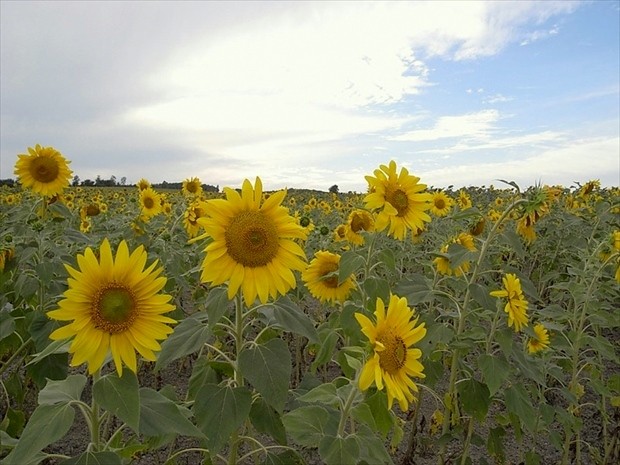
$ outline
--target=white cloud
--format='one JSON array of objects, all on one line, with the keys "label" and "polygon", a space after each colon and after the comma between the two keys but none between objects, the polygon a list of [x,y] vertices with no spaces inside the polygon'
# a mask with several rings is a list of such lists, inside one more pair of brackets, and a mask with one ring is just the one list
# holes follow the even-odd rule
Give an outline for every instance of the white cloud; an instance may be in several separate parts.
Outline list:
[{"label": "white cloud", "polygon": [[432,128],[428,129],[420,129],[412,131],[396,136],[390,138],[389,140],[414,142],[421,141],[429,141],[448,138],[454,138],[461,137],[469,139],[487,139],[491,134],[494,128],[494,124],[499,118],[499,111],[492,109],[488,109],[478,112],[455,116],[446,116],[440,117]]},{"label": "white cloud", "polygon": [[509,97],[505,96],[500,93],[499,93],[487,97],[483,99],[483,103],[492,105],[498,103],[503,103],[514,100],[513,99],[513,97]]}]

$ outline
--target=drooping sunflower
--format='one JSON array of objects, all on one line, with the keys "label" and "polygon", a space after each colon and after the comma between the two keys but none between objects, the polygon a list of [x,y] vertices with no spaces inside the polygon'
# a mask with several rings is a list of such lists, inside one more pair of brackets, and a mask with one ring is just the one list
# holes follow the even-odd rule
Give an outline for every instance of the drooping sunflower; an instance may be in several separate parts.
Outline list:
[{"label": "drooping sunflower", "polygon": [[346,239],[351,243],[357,245],[363,245],[365,240],[361,232],[362,231],[372,232],[375,228],[375,222],[373,216],[367,210],[356,209],[349,214],[345,232]]},{"label": "drooping sunflower", "polygon": [[120,242],[114,257],[108,240],[104,239],[100,247],[98,258],[90,247],[77,256],[78,269],[65,265],[70,276],[68,280],[68,290],[63,293],[64,299],[58,303],[59,308],[47,313],[50,318],[61,321],[72,321],[49,334],[52,340],[73,339],[69,351],[73,355],[71,365],[75,366],[87,362],[90,375],[97,372],[104,363],[107,356],[111,353],[118,375],[122,375],[123,364],[135,373],[137,368],[136,351],[150,362],[156,360],[155,352],[161,349],[158,341],[166,339],[173,330],[168,324],[173,324],[177,321],[162,315],[176,308],[168,302],[173,298],[169,295],[160,293],[166,283],[167,279],[161,275],[163,268],[157,268],[157,261],[145,268],[148,257],[144,247],[140,246],[131,253],[125,241]]},{"label": "drooping sunflower", "polygon": [[325,251],[317,251],[314,258],[302,274],[302,279],[306,285],[311,294],[322,302],[328,301],[332,303],[338,302],[343,303],[348,297],[351,291],[355,286],[355,278],[352,274],[340,284],[337,273],[339,266],[341,255]]},{"label": "drooping sunflower", "polygon": [[504,289],[493,291],[489,295],[501,298],[505,296],[508,300],[505,306],[504,310],[508,315],[508,327],[514,326],[515,331],[520,332],[523,326],[528,326],[528,317],[527,313],[528,303],[524,296],[521,286],[520,280],[514,274],[508,273],[503,278]]},{"label": "drooping sunflower", "polygon": [[228,281],[228,296],[231,300],[240,288],[247,306],[252,304],[258,295],[261,302],[265,303],[269,297],[275,298],[279,294],[283,295],[297,284],[293,271],[303,271],[306,266],[306,254],[296,240],[306,240],[306,232],[289,213],[287,208],[281,205],[286,195],[286,189],[276,192],[263,202],[261,179],[257,177],[254,188],[247,178],[243,183],[241,193],[232,188],[224,187],[225,199],[207,200],[206,215],[197,221],[206,231],[201,237],[212,237],[212,241],[205,249],[206,255],[202,264],[201,280],[216,285],[222,284]]},{"label": "drooping sunflower", "polygon": [[140,213],[141,217],[147,220],[161,213],[162,213],[162,204],[161,197],[156,191],[149,187],[141,190],[139,200],[140,209]]},{"label": "drooping sunflower", "polygon": [[[461,276],[470,271],[470,261],[464,261],[453,267],[453,266],[449,258],[442,256],[438,256],[433,261],[439,273],[450,276],[450,275]],[[450,243],[460,245],[471,251],[476,251],[474,240],[470,234],[462,232]],[[441,254],[447,254],[450,244],[445,244],[441,250]]]},{"label": "drooping sunflower", "polygon": [[550,340],[548,331],[543,324],[539,323],[533,327],[534,333],[534,337],[529,338],[527,345],[528,353],[533,354],[539,352],[545,349],[549,346]]},{"label": "drooping sunflower", "polygon": [[430,210],[431,213],[438,217],[443,217],[447,215],[450,211],[454,203],[454,200],[441,190],[432,194],[432,204]]},{"label": "drooping sunflower", "polygon": [[405,240],[408,230],[415,231],[424,231],[424,223],[432,220],[426,211],[431,208],[432,195],[424,191],[427,185],[418,183],[420,178],[409,174],[408,170],[403,166],[398,174],[395,161],[390,161],[389,166],[383,165],[374,171],[374,176],[364,176],[369,185],[369,193],[363,198],[367,208],[371,210],[379,210],[375,223],[375,227],[379,232],[388,227],[388,234],[400,240]]},{"label": "drooping sunflower", "polygon": [[15,167],[14,172],[23,186],[42,196],[50,197],[61,193],[69,185],[72,173],[68,166],[70,162],[66,160],[60,152],[52,147],[43,147],[38,144],[33,148],[28,147],[28,154],[19,154]]},{"label": "drooping sunflower", "polygon": [[184,217],[183,224],[186,231],[190,239],[196,237],[200,230],[200,226],[197,221],[201,217],[205,216],[206,212],[207,205],[205,201],[198,199],[196,199],[189,205],[184,213]]},{"label": "drooping sunflower", "polygon": [[202,191],[202,186],[200,180],[196,177],[192,177],[194,178],[189,178],[183,181],[182,186],[182,193],[187,196],[193,197],[197,197],[201,195]]},{"label": "drooping sunflower", "polygon": [[362,329],[363,334],[368,338],[373,348],[373,353],[362,369],[359,380],[359,388],[366,391],[373,382],[380,391],[385,386],[388,399],[388,405],[390,410],[395,398],[399,403],[401,410],[407,411],[410,402],[414,401],[418,389],[412,377],[424,378],[423,366],[419,360],[422,354],[420,349],[411,347],[426,335],[425,323],[419,324],[414,309],[408,307],[406,299],[391,294],[387,310],[381,298],[377,298],[374,322],[361,313],[356,313],[355,316]]}]

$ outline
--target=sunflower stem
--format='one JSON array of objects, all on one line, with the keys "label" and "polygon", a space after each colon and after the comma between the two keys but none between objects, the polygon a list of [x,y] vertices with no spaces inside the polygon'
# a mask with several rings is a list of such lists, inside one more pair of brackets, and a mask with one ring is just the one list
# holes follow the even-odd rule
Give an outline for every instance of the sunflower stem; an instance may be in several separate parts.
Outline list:
[{"label": "sunflower stem", "polygon": [[[237,386],[240,387],[244,385],[244,380],[239,367],[239,356],[244,347],[244,339],[243,335],[244,329],[244,306],[241,291],[238,291],[235,296],[235,320],[234,324],[235,352],[234,379]],[[230,449],[228,459],[228,465],[237,465],[238,448],[240,441],[240,435],[238,430],[236,430],[231,434]]]},{"label": "sunflower stem", "polygon": [[[90,426],[91,442],[93,445],[94,451],[99,451],[100,447],[100,428],[101,418],[99,415],[99,407],[93,394],[91,403],[90,414],[91,420],[89,426]],[[100,370],[97,370],[93,375],[92,379],[93,385],[98,381],[100,377]]]},{"label": "sunflower stem", "polygon": [[338,428],[338,437],[344,438],[345,428],[346,424],[349,417],[350,412],[353,402],[359,391],[358,384],[359,370],[354,380],[350,383],[351,389],[342,409],[341,415]]}]

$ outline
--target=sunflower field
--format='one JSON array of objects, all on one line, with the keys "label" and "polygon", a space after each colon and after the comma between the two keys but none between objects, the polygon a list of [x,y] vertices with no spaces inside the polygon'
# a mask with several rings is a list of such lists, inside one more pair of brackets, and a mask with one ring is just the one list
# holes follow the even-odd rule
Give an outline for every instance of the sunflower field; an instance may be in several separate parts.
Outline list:
[{"label": "sunflower field", "polygon": [[54,148],[37,145],[16,158],[17,187],[0,187],[0,462],[7,465],[63,464],[266,464],[367,464],[611,464],[620,462],[620,189],[602,188],[596,179],[571,186],[538,186],[522,189],[512,181],[501,181],[501,188],[434,189],[392,160],[366,175],[367,193],[346,193],[299,190],[264,191],[260,177],[214,192],[205,192],[199,179],[187,177],[181,190],[156,189],[145,178],[132,187],[70,187],[70,161]]}]

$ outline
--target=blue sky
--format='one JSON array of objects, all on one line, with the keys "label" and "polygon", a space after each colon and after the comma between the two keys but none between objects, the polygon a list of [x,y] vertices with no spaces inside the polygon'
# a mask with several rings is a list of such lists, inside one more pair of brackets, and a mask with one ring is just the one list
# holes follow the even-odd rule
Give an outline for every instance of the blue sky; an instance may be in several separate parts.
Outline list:
[{"label": "blue sky", "polygon": [[54,2],[0,1],[1,80],[0,178],[12,177],[17,154],[36,144],[55,146],[70,160],[73,171],[82,179],[125,177],[130,184],[144,177],[153,182],[175,182],[197,175],[206,184],[237,187],[246,178],[260,176],[267,190],[288,187],[326,190],[335,183],[343,191],[366,191],[364,176],[393,159],[431,187],[499,185],[498,179],[514,180],[524,187],[537,183],[570,185],[598,178],[604,186],[620,185],[620,1],[464,1],[419,2],[213,2]]}]

